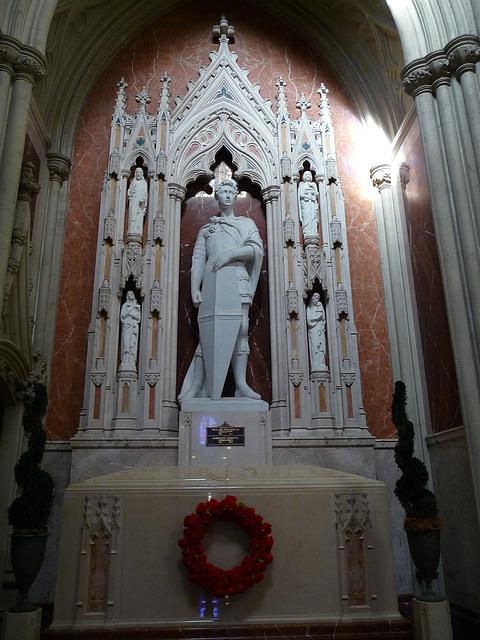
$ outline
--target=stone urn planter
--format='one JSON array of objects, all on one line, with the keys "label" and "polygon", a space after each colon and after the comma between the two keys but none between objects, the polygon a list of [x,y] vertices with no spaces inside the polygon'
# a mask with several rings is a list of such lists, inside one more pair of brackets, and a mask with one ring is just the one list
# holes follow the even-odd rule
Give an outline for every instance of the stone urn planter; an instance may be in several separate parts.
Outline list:
[{"label": "stone urn planter", "polygon": [[10,612],[19,613],[31,612],[37,610],[37,606],[28,600],[28,592],[39,572],[45,557],[48,533],[38,534],[24,534],[16,533],[11,535],[11,559],[13,572],[15,576],[19,592],[19,599],[15,605],[10,608]]},{"label": "stone urn planter", "polygon": [[39,572],[45,556],[48,533],[48,524],[52,509],[54,492],[54,482],[52,476],[41,467],[45,447],[46,437],[43,421],[48,402],[46,386],[38,381],[31,388],[23,401],[25,406],[22,423],[27,441],[27,449],[21,455],[14,468],[14,474],[19,494],[13,501],[8,510],[8,521],[14,530],[11,536],[11,559],[13,572],[17,580],[20,596],[16,605],[9,610],[14,613],[20,613],[36,611],[37,607],[28,601],[28,591]]},{"label": "stone urn planter", "polygon": [[441,521],[438,512],[438,506],[434,493],[427,488],[429,477],[425,463],[414,455],[414,448],[415,430],[406,413],[406,389],[403,382],[397,380],[391,409],[392,415],[392,420],[398,431],[398,441],[395,447],[395,461],[401,472],[400,476],[396,483],[394,492],[405,511],[404,528],[406,532],[411,556],[419,576],[425,583],[425,591],[416,599],[433,602],[444,600],[432,591],[431,586],[432,581],[437,578],[437,569],[440,558],[440,543]]},{"label": "stone urn planter", "polygon": [[441,528],[425,529],[406,529],[407,537],[410,553],[419,577],[425,584],[425,590],[422,583],[422,594],[416,597],[418,600],[428,602],[439,602],[443,600],[440,596],[433,591],[431,585],[433,580],[437,578],[437,570],[440,558],[440,538]]}]

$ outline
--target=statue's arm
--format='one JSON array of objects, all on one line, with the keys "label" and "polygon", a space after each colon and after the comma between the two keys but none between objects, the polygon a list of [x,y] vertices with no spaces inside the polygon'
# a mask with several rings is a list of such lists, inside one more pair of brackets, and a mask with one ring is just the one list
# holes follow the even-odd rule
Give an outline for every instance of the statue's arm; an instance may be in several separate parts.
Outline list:
[{"label": "statue's arm", "polygon": [[255,254],[254,248],[250,245],[246,245],[237,249],[231,249],[220,254],[215,260],[212,267],[212,271],[215,272],[220,269],[224,266],[232,262],[237,261],[246,262],[253,259]]},{"label": "statue's arm", "polygon": [[197,240],[194,247],[192,262],[191,277],[191,295],[194,306],[198,307],[202,301],[201,290],[201,286],[203,278],[203,274],[206,262],[206,242],[203,230],[201,229],[197,237]]}]

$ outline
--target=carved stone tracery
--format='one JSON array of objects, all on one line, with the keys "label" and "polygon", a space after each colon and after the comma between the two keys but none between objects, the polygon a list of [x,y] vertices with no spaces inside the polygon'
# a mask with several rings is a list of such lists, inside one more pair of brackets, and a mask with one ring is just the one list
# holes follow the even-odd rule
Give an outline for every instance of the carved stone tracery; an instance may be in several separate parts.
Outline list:
[{"label": "carved stone tracery", "polygon": [[[278,79],[276,114],[270,102],[261,98],[260,87],[249,82],[247,70],[238,67],[236,54],[228,49],[234,30],[224,16],[213,32],[220,45],[210,56],[210,64],[200,69],[198,79],[188,82],[186,94],[170,104],[170,77],[163,73],[156,114],[149,113],[155,98],[144,87],[136,94],[137,112],[127,114],[127,85],[123,79],[118,84],[111,126],[111,137],[101,202],[102,238],[97,247],[96,288],[99,294],[91,325],[96,328],[88,351],[92,356],[85,382],[95,387],[83,415],[83,433],[93,419],[95,427],[131,429],[144,428],[146,418],[156,430],[166,427],[171,434],[179,427],[171,420],[177,405],[176,391],[177,341],[177,319],[183,302],[178,300],[179,282],[179,245],[183,203],[192,184],[209,182],[219,154],[229,154],[235,170],[234,179],[250,181],[260,191],[267,220],[268,279],[270,323],[276,370],[272,372],[272,410],[282,411],[281,420],[288,420],[285,409],[298,424],[333,427],[344,419],[340,406],[347,405],[344,362],[359,376],[354,323],[351,317],[346,324],[350,286],[345,214],[327,89],[323,83],[318,90],[318,115],[314,116],[311,102],[303,92],[297,103],[298,115],[292,120],[287,105],[286,80]],[[132,290],[138,302],[143,299],[138,330],[138,357],[132,371],[117,370],[122,328],[120,318],[122,303]],[[306,303],[315,292],[324,308],[325,370],[311,371],[306,320]],[[138,167],[148,179],[148,204],[143,228],[130,233],[127,190]],[[317,232],[304,235],[299,216],[298,184],[306,171],[310,171],[318,210]],[[351,422],[365,429],[359,385],[352,385],[349,401]],[[52,157],[51,171],[62,180],[67,177]],[[115,403],[107,401],[107,389],[115,392]],[[342,397],[341,403],[332,401],[335,388]],[[96,375],[106,376],[98,386]],[[151,407],[146,411],[137,411],[137,407]],[[335,329],[340,317],[341,331]]]}]

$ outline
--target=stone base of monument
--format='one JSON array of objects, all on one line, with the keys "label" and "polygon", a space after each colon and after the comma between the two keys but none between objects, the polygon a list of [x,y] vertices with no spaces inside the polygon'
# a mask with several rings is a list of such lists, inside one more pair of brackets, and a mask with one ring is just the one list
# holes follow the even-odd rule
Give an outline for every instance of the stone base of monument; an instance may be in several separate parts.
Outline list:
[{"label": "stone base of monument", "polygon": [[249,400],[245,398],[225,398],[215,401],[206,398],[184,401],[180,412],[178,462],[179,466],[221,465],[227,466],[250,465],[267,465],[272,464],[271,428],[268,404],[260,400]]},{"label": "stone base of monument", "polygon": [[38,608],[34,611],[21,613],[5,612],[2,626],[3,632],[1,635],[2,640],[39,640],[41,631],[42,608]]},{"label": "stone base of monument", "polygon": [[445,600],[440,602],[427,602],[418,600],[414,597],[413,602],[413,608],[415,635],[415,640],[453,640],[453,636],[449,602]]},{"label": "stone base of monument", "polygon": [[[69,487],[64,499],[54,617],[50,632],[63,634],[96,629],[121,631],[127,638],[129,630],[201,626],[206,627],[284,625],[306,622],[332,625],[373,624],[398,626],[402,621],[398,612],[387,488],[382,482],[313,466],[249,466],[239,467],[152,467],[130,470],[91,479]],[[272,525],[273,563],[266,568],[264,580],[243,592],[227,598],[217,598],[190,581],[178,543],[183,536],[183,519],[196,510],[197,504],[212,498],[221,499],[229,494],[251,507]],[[208,562],[229,570],[249,554],[248,536],[237,525],[214,518],[203,541]],[[400,636],[385,634],[384,638]]]}]

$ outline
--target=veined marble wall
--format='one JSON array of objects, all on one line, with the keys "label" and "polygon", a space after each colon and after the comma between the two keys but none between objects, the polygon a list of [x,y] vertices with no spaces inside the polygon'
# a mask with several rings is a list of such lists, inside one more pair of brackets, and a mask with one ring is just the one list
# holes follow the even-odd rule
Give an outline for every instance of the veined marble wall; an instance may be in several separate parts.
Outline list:
[{"label": "veined marble wall", "polygon": [[[151,113],[155,111],[162,73],[167,70],[172,80],[170,87],[172,97],[185,94],[187,82],[198,77],[198,69],[209,62],[208,53],[217,47],[211,41],[211,26],[217,23],[225,5],[219,3],[210,3],[207,10],[200,2],[193,2],[163,18],[130,41],[108,66],[87,101],[76,139],[66,233],[47,426],[49,439],[66,440],[76,433],[82,404],[88,327],[90,318],[101,185],[108,160],[111,115],[119,80],[123,76],[128,84],[127,111],[135,111],[134,95],[145,85],[152,98]],[[335,132],[338,170],[345,198],[354,310],[357,330],[363,396],[368,425],[373,435],[384,439],[394,434],[388,411],[392,392],[387,335],[375,220],[372,202],[373,191],[363,153],[359,122],[346,95],[331,72],[301,43],[298,35],[287,31],[283,25],[257,11],[252,19],[233,6],[226,17],[236,30],[236,41],[230,48],[237,53],[240,66],[250,70],[250,80],[259,84],[262,96],[276,104],[276,82],[281,75],[287,82],[286,89],[290,113],[294,116],[296,102],[303,91],[312,104],[311,115],[316,118],[318,113],[316,88],[323,82],[327,86]]]},{"label": "veined marble wall", "polygon": [[416,297],[429,402],[432,432],[436,433],[460,426],[462,421],[455,370],[438,255],[423,151],[417,118],[416,118],[405,137],[396,157],[410,166],[410,179],[404,192],[407,204],[405,212]]}]

